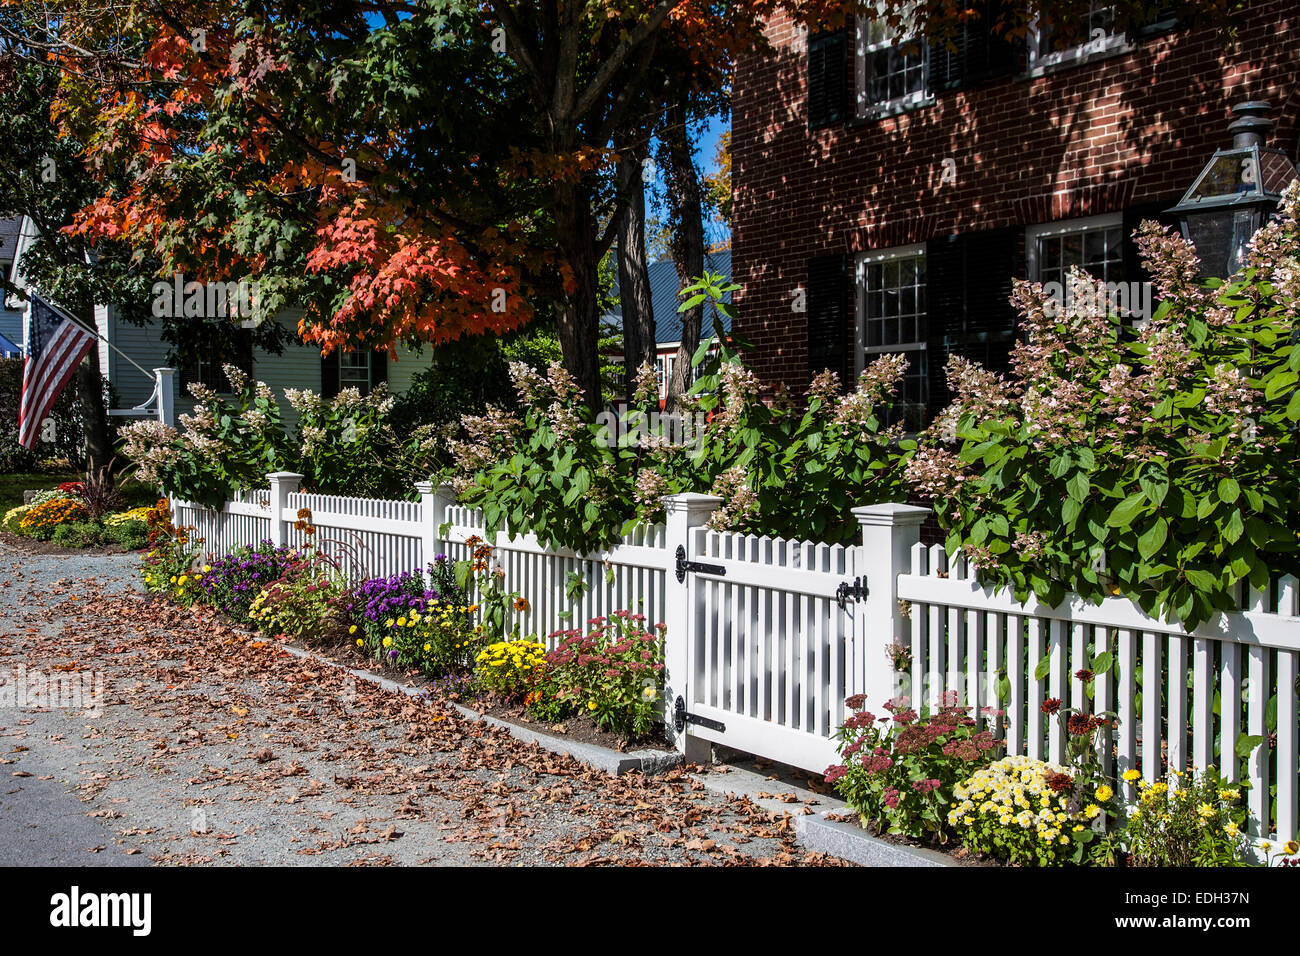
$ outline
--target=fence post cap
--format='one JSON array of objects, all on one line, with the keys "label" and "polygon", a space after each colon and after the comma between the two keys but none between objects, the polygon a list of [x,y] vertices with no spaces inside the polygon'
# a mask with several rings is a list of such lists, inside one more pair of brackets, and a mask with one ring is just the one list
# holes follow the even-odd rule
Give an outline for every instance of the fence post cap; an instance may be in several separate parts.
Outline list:
[{"label": "fence post cap", "polygon": [[712,510],[722,503],[723,499],[718,496],[689,492],[664,496],[662,500],[667,511],[687,511]]},{"label": "fence post cap", "polygon": [[883,503],[872,505],[862,506],[851,509],[852,513],[862,526],[905,526],[921,524],[931,512],[929,508],[898,503]]},{"label": "fence post cap", "polygon": [[285,471],[269,473],[267,476],[270,481],[287,481],[296,479],[300,480],[305,477],[303,474]]},{"label": "fence post cap", "polygon": [[430,481],[420,481],[415,483],[415,489],[421,494],[432,494],[434,491],[434,484]]}]

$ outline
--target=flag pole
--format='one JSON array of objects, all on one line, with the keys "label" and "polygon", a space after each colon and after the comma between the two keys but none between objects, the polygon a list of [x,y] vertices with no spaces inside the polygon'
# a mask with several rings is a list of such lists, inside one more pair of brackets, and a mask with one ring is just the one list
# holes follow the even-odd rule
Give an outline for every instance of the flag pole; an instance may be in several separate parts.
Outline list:
[{"label": "flag pole", "polygon": [[46,299],[33,294],[26,304],[26,310],[28,314],[28,322],[30,322],[31,299],[40,298],[50,308],[65,319],[93,336],[98,340],[103,342],[148,378],[156,378],[155,374],[141,366],[106,337],[100,334],[97,328],[90,328],[65,310]]}]

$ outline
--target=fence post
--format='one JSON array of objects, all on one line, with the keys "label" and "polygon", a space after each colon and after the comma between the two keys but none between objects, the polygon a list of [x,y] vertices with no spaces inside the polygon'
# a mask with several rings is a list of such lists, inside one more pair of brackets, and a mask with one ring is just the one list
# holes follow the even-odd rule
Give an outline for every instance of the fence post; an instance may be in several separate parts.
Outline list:
[{"label": "fence post", "polygon": [[446,511],[455,501],[454,494],[450,485],[435,486],[431,481],[420,481],[415,486],[421,496],[422,508],[422,553],[421,567],[426,568],[433,563],[435,556],[440,552],[441,536],[439,528],[446,520]]},{"label": "fence post", "polygon": [[665,681],[664,714],[667,733],[688,762],[709,763],[712,758],[712,744],[684,730],[678,734],[674,724],[675,701],[680,696],[689,705],[691,701],[690,679],[692,647],[697,618],[692,605],[690,581],[677,582],[675,571],[675,551],[680,544],[686,548],[688,558],[693,557],[691,530],[704,525],[723,499],[716,496],[693,493],[683,493],[663,497],[666,513],[666,547],[664,551],[666,566],[665,622],[668,626],[665,638]]},{"label": "fence post", "polygon": [[275,472],[267,475],[270,484],[271,532],[271,541],[275,547],[283,547],[289,544],[287,526],[283,518],[283,511],[287,504],[288,495],[297,492],[304,476],[298,473],[286,472]]},{"label": "fence post", "polygon": [[851,509],[861,528],[862,540],[855,571],[866,578],[868,592],[865,602],[860,605],[855,628],[853,676],[860,684],[853,691],[865,694],[870,707],[877,713],[885,702],[899,695],[902,689],[899,675],[895,674],[886,653],[887,646],[896,642],[911,645],[906,622],[900,611],[897,593],[897,575],[910,569],[910,548],[920,540],[920,527],[931,509],[896,503],[885,503]]}]

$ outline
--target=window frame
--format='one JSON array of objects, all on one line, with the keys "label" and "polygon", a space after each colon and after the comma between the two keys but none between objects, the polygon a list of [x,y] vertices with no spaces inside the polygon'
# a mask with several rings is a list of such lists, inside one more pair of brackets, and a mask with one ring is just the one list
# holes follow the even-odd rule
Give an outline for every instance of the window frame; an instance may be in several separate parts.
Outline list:
[{"label": "window frame", "polygon": [[[1042,54],[1038,51],[1043,38],[1039,17],[1030,22],[1025,36],[1026,70],[1028,75],[1038,75],[1053,69],[1078,65],[1126,52],[1135,48],[1126,32],[1112,30],[1102,41],[1096,41],[1090,37],[1071,47]],[[1093,8],[1110,4],[1093,2]]]},{"label": "window frame", "polygon": [[[1030,282],[1041,282],[1041,263],[1039,259],[1038,241],[1045,237],[1063,236],[1068,234],[1119,228],[1121,232],[1121,249],[1125,238],[1123,234],[1123,212],[1116,212],[1087,217],[1055,221],[1027,226],[1025,232],[1026,274]],[[1123,260],[1121,252],[1121,265]]]},{"label": "window frame", "polygon": [[[864,252],[855,257],[853,274],[855,311],[854,326],[854,381],[859,377],[866,366],[868,356],[924,352],[927,365],[923,375],[925,398],[919,405],[923,408],[927,406],[930,386],[928,321],[929,301],[929,271],[926,272],[927,339],[889,345],[866,346],[867,331],[866,272],[868,266],[906,258],[919,258],[924,262],[927,255],[927,243],[921,242]],[[905,395],[900,397],[900,404],[914,404],[907,401]]]},{"label": "window frame", "polygon": [[[926,107],[934,103],[935,97],[929,86],[929,44],[923,35],[917,33],[875,44],[866,44],[867,26],[871,18],[861,15],[856,15],[853,35],[854,47],[854,115],[858,120],[879,118]],[[914,42],[919,46],[921,60],[922,90],[877,103],[866,103],[868,46],[871,52],[891,48],[897,48],[903,44]]]},{"label": "window frame", "polygon": [[[365,349],[340,349],[337,369],[338,375],[338,391],[342,392],[345,388],[357,387],[363,396],[368,395],[373,387],[373,365],[374,359],[373,350]],[[365,377],[364,386],[356,382],[345,382],[344,375],[344,357],[351,355],[365,355]],[[359,370],[359,366],[349,366],[349,370],[355,372]]]}]

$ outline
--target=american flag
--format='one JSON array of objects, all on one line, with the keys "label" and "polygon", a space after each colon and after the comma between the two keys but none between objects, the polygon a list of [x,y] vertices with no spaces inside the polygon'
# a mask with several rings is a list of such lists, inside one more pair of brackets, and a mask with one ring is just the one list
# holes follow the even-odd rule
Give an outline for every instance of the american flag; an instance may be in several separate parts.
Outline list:
[{"label": "american flag", "polygon": [[24,448],[33,449],[39,437],[41,424],[48,415],[82,359],[96,343],[96,337],[66,314],[34,294],[29,304],[28,350],[25,362],[19,417],[19,441]]}]

